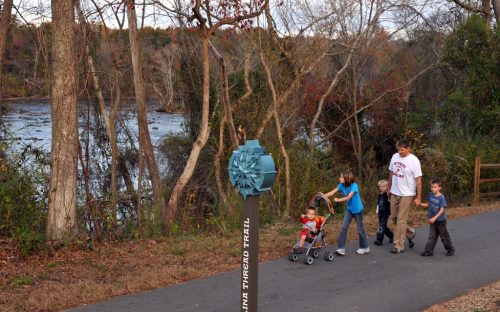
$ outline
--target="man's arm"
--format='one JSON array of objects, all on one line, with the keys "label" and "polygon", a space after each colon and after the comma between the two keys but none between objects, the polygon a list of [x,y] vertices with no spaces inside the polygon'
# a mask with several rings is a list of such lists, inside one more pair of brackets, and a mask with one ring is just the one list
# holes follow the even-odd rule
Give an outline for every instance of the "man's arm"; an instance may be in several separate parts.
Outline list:
[{"label": "man's arm", "polygon": [[422,178],[421,176],[416,178],[417,182],[417,192],[415,200],[414,199],[415,205],[419,206],[421,204],[421,200],[422,184]]},{"label": "man's arm", "polygon": [[391,197],[391,192],[392,180],[393,172],[391,171],[389,171],[389,175],[387,180],[388,182],[388,189],[387,194],[389,202]]}]

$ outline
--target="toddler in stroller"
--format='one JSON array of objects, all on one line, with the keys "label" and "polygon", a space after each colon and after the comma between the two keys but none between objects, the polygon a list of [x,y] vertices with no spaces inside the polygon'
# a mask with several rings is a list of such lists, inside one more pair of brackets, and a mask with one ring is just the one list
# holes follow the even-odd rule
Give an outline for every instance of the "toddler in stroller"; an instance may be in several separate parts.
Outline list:
[{"label": "toddler in stroller", "polygon": [[[313,264],[315,258],[319,257],[320,250],[324,250],[324,259],[328,261],[332,261],[334,257],[332,252],[327,251],[326,247],[327,247],[325,236],[324,227],[332,217],[334,210],[328,198],[323,193],[317,193],[312,199],[306,211],[306,215],[302,214],[299,220],[303,225],[300,236],[300,238],[289,255],[289,261],[297,261],[301,254],[305,254],[304,263],[309,264]],[[322,202],[326,204],[329,212],[326,217],[321,217],[317,216],[317,212]]]}]

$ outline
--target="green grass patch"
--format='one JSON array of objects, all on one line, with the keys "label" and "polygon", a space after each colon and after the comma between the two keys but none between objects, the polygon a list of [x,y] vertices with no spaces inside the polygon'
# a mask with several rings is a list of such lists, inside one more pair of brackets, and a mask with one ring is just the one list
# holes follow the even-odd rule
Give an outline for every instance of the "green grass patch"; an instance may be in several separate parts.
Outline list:
[{"label": "green grass patch", "polygon": [[186,252],[183,246],[175,245],[173,245],[170,251],[171,251],[172,254],[179,256],[184,256]]},{"label": "green grass patch", "polygon": [[42,280],[47,280],[49,279],[49,275],[46,273],[41,273],[37,275],[37,279]]},{"label": "green grass patch", "polygon": [[57,262],[51,262],[47,264],[47,268],[52,269],[50,268],[55,268],[61,265],[61,263]]},{"label": "green grass patch", "polygon": [[286,227],[278,229],[278,232],[280,236],[288,237],[297,232],[297,228],[295,227]]},{"label": "green grass patch", "polygon": [[17,286],[22,286],[27,285],[32,286],[34,283],[34,281],[32,277],[30,276],[25,276],[13,280],[13,284]]}]

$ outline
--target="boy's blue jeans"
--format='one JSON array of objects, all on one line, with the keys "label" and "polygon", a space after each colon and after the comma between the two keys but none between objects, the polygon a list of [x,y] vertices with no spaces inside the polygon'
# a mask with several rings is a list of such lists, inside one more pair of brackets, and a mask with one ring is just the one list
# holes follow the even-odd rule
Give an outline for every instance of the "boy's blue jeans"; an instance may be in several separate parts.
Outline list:
[{"label": "boy's blue jeans", "polygon": [[338,241],[338,248],[343,249],[345,248],[345,244],[347,236],[348,229],[351,221],[354,219],[356,220],[358,235],[359,233],[359,248],[367,248],[368,244],[367,237],[363,222],[363,216],[362,212],[353,214],[348,210],[346,209],[343,221],[342,229],[341,230]]}]

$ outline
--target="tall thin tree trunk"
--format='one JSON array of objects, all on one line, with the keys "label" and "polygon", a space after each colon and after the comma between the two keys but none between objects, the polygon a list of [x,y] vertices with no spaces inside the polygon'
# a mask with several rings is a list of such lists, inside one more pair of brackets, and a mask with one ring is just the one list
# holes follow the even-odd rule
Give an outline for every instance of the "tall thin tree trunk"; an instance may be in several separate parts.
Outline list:
[{"label": "tall thin tree trunk", "polygon": [[491,0],[483,0],[483,8],[485,13],[484,16],[486,24],[487,25],[489,26],[491,23],[492,16],[491,13]]},{"label": "tall thin tree trunk", "polygon": [[153,190],[153,199],[155,207],[160,210],[161,215],[164,219],[166,215],[165,206],[165,202],[162,193],[161,181],[157,164],[154,154],[153,146],[151,140],[148,127],[144,79],[143,77],[141,51],[140,43],[138,39],[137,28],[137,18],[135,10],[135,5],[134,1],[127,1],[127,16],[129,24],[129,36],[132,60],[135,92],[139,133],[139,140],[140,148],[143,151],[151,178],[151,182]]},{"label": "tall thin tree trunk", "polygon": [[284,215],[288,217],[291,210],[291,194],[292,194],[290,178],[290,162],[288,154],[283,141],[281,129],[281,124],[279,118],[279,101],[277,95],[276,89],[273,82],[272,77],[271,70],[261,50],[259,53],[259,57],[264,68],[266,75],[266,79],[272,94],[272,104],[270,108],[272,111],[275,122],[276,128],[276,132],[279,142],[281,151],[285,160],[285,180],[286,192],[285,211]]},{"label": "tall thin tree trunk", "polygon": [[222,56],[211,42],[209,42],[211,48],[216,57],[219,61],[221,67],[222,89],[223,100],[225,113],[225,121],[227,121],[229,131],[232,145],[232,147],[235,151],[239,146],[239,141],[237,136],[236,129],[233,119],[233,109],[231,103],[229,92],[229,85],[226,68],[225,61]]},{"label": "tall thin tree trunk", "polygon": [[93,79],[92,79],[100,113],[103,119],[111,146],[112,155],[111,160],[111,218],[113,227],[115,227],[117,219],[116,213],[117,199],[117,152],[118,148],[116,140],[116,134],[114,121],[115,119],[111,118],[107,112],[103,94],[100,85],[100,80],[95,65],[94,59],[88,42],[89,38],[88,36],[90,32],[78,0],[75,4],[79,20],[82,25],[85,36],[85,53],[87,58],[87,62]]},{"label": "tall thin tree trunk", "polygon": [[500,0],[492,0],[492,4],[495,16],[497,26],[496,26],[498,29],[500,22]]},{"label": "tall thin tree trunk", "polygon": [[[104,30],[105,38],[111,53],[113,68],[113,86],[111,96],[110,136],[112,151],[112,162],[111,173],[112,177],[116,177],[119,170],[125,182],[126,187],[133,200],[136,196],[133,184],[131,181],[130,174],[124,159],[120,155],[116,139],[116,123],[118,116],[118,111],[121,98],[121,89],[120,85],[122,74],[119,67],[118,61],[109,36],[109,32],[107,27],[106,22],[101,10],[94,0],[92,1],[100,17]],[[119,30],[123,30],[123,23],[119,23]],[[117,182],[115,179],[115,193],[117,193]],[[112,194],[112,198],[116,197],[118,196]],[[113,180],[112,182],[112,193],[113,191]]]},{"label": "tall thin tree trunk", "polygon": [[77,172],[78,150],[77,87],[75,44],[74,17],[74,7],[72,1],[62,0],[51,0],[52,16],[52,94],[52,137],[51,160],[51,173],[49,191],[49,202],[46,233],[49,240],[61,240],[65,238],[72,238],[77,233],[76,218]]},{"label": "tall thin tree trunk", "polygon": [[286,217],[290,217],[291,205],[292,192],[290,172],[290,161],[289,156],[284,144],[282,134],[281,127],[281,123],[279,119],[278,111],[276,109],[274,113],[274,117],[276,128],[276,132],[279,142],[281,151],[283,156],[285,160],[285,182],[286,192],[285,211],[283,215]]},{"label": "tall thin tree trunk", "polygon": [[[359,123],[358,114],[354,114],[354,119],[356,134],[356,142],[357,148],[356,146],[357,168],[357,175],[359,176],[361,175],[362,167],[362,157],[361,159],[362,151],[362,145],[360,129]],[[355,74],[356,76],[356,65],[354,59],[352,62],[352,67],[353,99],[354,111],[357,111],[357,80]]]},{"label": "tall thin tree trunk", "polygon": [[[224,131],[226,120],[226,115],[220,120],[219,131],[219,144],[217,153],[214,156],[214,163],[215,175],[216,183],[220,198],[225,205],[227,202],[227,195],[226,195],[221,177],[221,166],[220,162],[224,149]],[[232,210],[232,207],[228,207],[229,210]]]},{"label": "tall thin tree trunk", "polygon": [[117,170],[122,177],[124,181],[125,186],[133,204],[137,203],[137,194],[134,187],[134,183],[130,175],[129,169],[128,168],[126,164],[126,160],[122,155],[118,155],[118,166]]},{"label": "tall thin tree trunk", "polygon": [[[196,141],[193,143],[191,152],[184,169],[181,175],[177,181],[171,193],[167,210],[167,224],[171,225],[175,221],[175,217],[177,212],[179,199],[186,185],[192,176],[199,156],[208,139],[210,131],[209,122],[209,95],[210,91],[209,60],[209,50],[208,35],[206,30],[204,28],[202,37],[203,67],[203,90],[202,117],[200,127],[200,131]],[[203,24],[201,27],[205,27]]]},{"label": "tall thin tree trunk", "polygon": [[2,87],[3,71],[4,56],[6,48],[7,38],[8,35],[12,8],[13,0],[3,0],[2,12],[0,18],[0,118],[2,114],[2,105],[3,91]]}]

